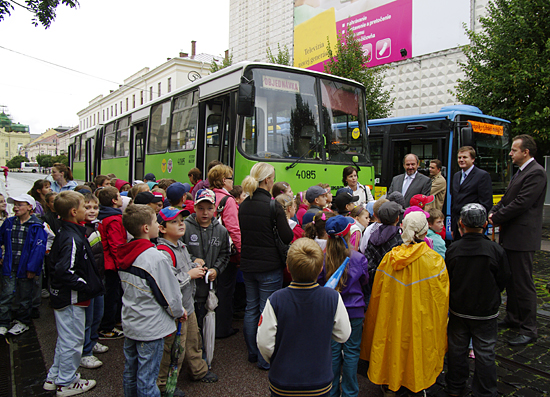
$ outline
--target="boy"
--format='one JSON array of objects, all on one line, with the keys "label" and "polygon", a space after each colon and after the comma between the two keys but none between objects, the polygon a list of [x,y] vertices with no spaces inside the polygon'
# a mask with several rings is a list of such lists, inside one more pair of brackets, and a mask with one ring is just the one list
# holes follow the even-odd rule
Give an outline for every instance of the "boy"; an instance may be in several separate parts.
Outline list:
[{"label": "boy", "polygon": [[184,183],[176,182],[167,187],[166,192],[166,196],[171,206],[181,209],[185,207],[184,203],[187,199],[186,194],[190,191],[190,187],[188,183]]},{"label": "boy", "polygon": [[303,216],[302,221],[302,227],[311,222],[316,213],[323,210],[327,204],[327,194],[330,190],[321,187],[317,185],[309,187],[306,193],[306,199],[309,204],[309,208]]},{"label": "boy", "polygon": [[[80,362],[81,367],[92,369],[99,367],[104,363],[92,355],[94,353],[104,353],[108,351],[108,347],[99,343],[98,329],[103,317],[104,305],[104,296],[101,294],[92,299],[86,310],[85,340],[82,355]],[[97,197],[90,193],[84,195],[84,199],[86,212],[84,225],[86,230],[85,235],[90,244],[100,279],[104,280],[104,258],[103,247],[101,241],[101,237],[97,229],[97,218],[99,211],[99,201]]]},{"label": "boy", "polygon": [[443,213],[439,210],[435,208],[428,209],[429,216],[428,220],[429,228],[427,235],[427,237],[432,239],[434,248],[433,249],[441,255],[445,260],[446,245],[440,234],[444,227],[444,217]]},{"label": "boy", "polygon": [[110,179],[108,176],[104,175],[99,175],[94,178],[94,183],[96,187],[96,189],[103,188],[110,186]]},{"label": "boy", "polygon": [[[174,207],[167,207],[162,210],[157,217],[159,225],[159,236],[157,249],[161,250],[173,264],[172,269],[178,279],[182,295],[182,305],[187,308],[188,320],[182,324],[180,343],[183,349],[183,353],[179,355],[178,368],[181,368],[184,358],[188,365],[188,369],[192,379],[207,382],[217,381],[217,377],[208,371],[208,366],[202,358],[201,340],[198,336],[199,332],[194,306],[195,280],[205,277],[205,268],[201,265],[193,263],[185,246],[180,239],[185,235],[186,228],[184,218],[190,214],[187,210],[179,210]],[[164,393],[171,359],[171,349],[176,335],[170,335],[164,339],[164,351],[161,363],[157,384],[162,393]],[[173,396],[183,396],[181,390],[177,389]]]},{"label": "boy", "polygon": [[471,203],[464,206],[460,212],[459,226],[462,237],[450,246],[446,254],[446,260],[450,281],[449,319],[448,326],[448,351],[447,355],[448,369],[446,376],[447,391],[449,395],[456,396],[465,394],[469,373],[468,346],[471,337],[475,356],[475,366],[472,390],[474,396],[497,396],[497,371],[495,363],[495,347],[497,340],[497,321],[502,292],[510,276],[510,271],[506,253],[498,244],[489,240],[483,233],[487,223],[486,209],[479,203]]},{"label": "boy", "polygon": [[118,339],[124,337],[124,333],[115,326],[120,312],[121,304],[121,286],[118,271],[119,264],[117,254],[119,247],[127,242],[127,234],[122,221],[122,213],[121,208],[123,203],[122,198],[117,188],[109,186],[100,190],[98,197],[100,205],[98,218],[99,220],[98,230],[100,234],[104,252],[105,282],[104,311],[103,318],[100,326],[99,337],[100,340]]},{"label": "boy", "polygon": [[56,390],[58,397],[78,394],[86,392],[95,386],[96,381],[80,379],[80,375],[76,373],[80,362],[85,336],[86,309],[90,304],[91,300],[105,292],[96,267],[91,247],[85,235],[85,228],[79,224],[85,221],[86,213],[84,199],[81,194],[71,191],[62,191],[56,198],[54,204],[56,212],[62,218],[61,227],[55,238],[50,254],[53,271],[51,275],[50,293],[51,305],[54,310],[58,335],[53,364],[48,373],[46,381],[43,386],[45,390]]},{"label": "boy", "polygon": [[[230,252],[229,235],[226,229],[214,216],[216,209],[215,205],[216,199],[215,194],[212,190],[206,189],[200,189],[197,193],[195,200],[195,213],[190,216],[185,220],[186,232],[183,240],[186,245],[191,258],[195,263],[205,267],[205,272],[211,271],[209,277],[210,282],[214,281],[220,273],[224,271],[229,261]],[[203,279],[196,281],[195,308],[199,327],[202,331],[203,326],[202,322],[206,314],[205,303],[208,296],[209,286]]]},{"label": "boy", "polygon": [[134,200],[134,204],[142,204],[150,206],[155,212],[158,215],[163,206],[163,199],[162,195],[156,195],[148,191],[144,191],[137,194]]},{"label": "boy", "polygon": [[182,305],[182,297],[178,282],[171,269],[172,263],[168,258],[156,249],[150,239],[158,237],[159,229],[155,212],[147,205],[133,204],[125,210],[122,220],[125,228],[134,236],[133,240],[121,246],[118,251],[119,268],[123,291],[122,323],[125,333],[124,353],[126,361],[123,376],[123,389],[126,397],[136,396],[139,382],[140,395],[155,396],[160,395],[156,382],[158,375],[164,342],[163,338],[176,331],[175,319],[185,320],[187,316]]},{"label": "boy", "polygon": [[271,396],[306,395],[327,395],[332,386],[333,374],[332,368],[331,339],[339,343],[345,343],[351,334],[351,328],[347,312],[340,294],[333,289],[320,287],[316,281],[323,267],[323,253],[316,241],[306,238],[300,238],[293,243],[288,251],[287,266],[293,280],[290,286],[274,293],[268,298],[259,322],[257,337],[258,348],[266,361],[270,363],[269,377]]},{"label": "boy", "polygon": [[345,188],[346,189],[341,189],[335,197],[334,202],[333,210],[337,211],[339,215],[349,216],[350,211],[352,211],[355,207],[360,197],[353,195],[351,189]]},{"label": "boy", "polygon": [[[2,289],[0,293],[0,336],[5,336],[8,332],[12,335],[18,335],[28,330],[31,320],[34,279],[35,275],[40,275],[45,254],[47,241],[47,234],[42,223],[32,212],[36,206],[34,198],[27,194],[8,198],[7,202],[13,204],[15,216],[7,218],[0,228],[0,246],[4,246],[4,258],[0,248],[0,266],[2,270]],[[12,303],[17,294],[18,308],[15,314],[15,323],[10,328]]]}]

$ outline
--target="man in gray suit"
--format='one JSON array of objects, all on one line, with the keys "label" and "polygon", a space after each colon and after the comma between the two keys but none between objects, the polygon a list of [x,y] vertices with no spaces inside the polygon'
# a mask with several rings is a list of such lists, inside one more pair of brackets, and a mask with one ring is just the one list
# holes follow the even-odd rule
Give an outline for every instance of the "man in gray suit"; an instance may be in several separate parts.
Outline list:
[{"label": "man in gray suit", "polygon": [[394,191],[398,191],[404,196],[406,207],[409,207],[411,198],[416,194],[429,195],[431,190],[432,182],[430,178],[422,174],[418,173],[419,159],[417,155],[413,154],[407,154],[403,160],[403,166],[405,170],[405,173],[394,177],[387,192],[388,195]]},{"label": "man in gray suit", "polygon": [[500,225],[500,245],[505,249],[508,259],[512,276],[506,287],[507,292],[506,317],[498,326],[511,327],[518,327],[520,332],[519,336],[510,340],[509,345],[524,345],[534,341],[537,337],[536,315],[537,311],[537,295],[532,276],[532,268],[534,252],[540,249],[542,230],[542,219],[547,183],[547,176],[543,167],[536,162],[534,158],[537,148],[533,138],[528,135],[520,135],[514,138],[510,153],[513,163],[520,168],[513,176],[505,193],[500,202],[491,209],[488,220],[495,225]]}]

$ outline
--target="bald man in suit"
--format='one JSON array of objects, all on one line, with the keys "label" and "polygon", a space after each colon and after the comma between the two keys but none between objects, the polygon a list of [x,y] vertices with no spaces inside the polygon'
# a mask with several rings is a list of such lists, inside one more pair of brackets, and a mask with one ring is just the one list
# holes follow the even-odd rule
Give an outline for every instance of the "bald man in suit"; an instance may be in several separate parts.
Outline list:
[{"label": "bald man in suit", "polygon": [[387,195],[395,191],[401,192],[404,198],[406,207],[409,207],[411,198],[416,194],[429,195],[431,190],[432,182],[430,178],[417,172],[419,161],[418,157],[414,154],[408,154],[404,157],[403,166],[405,170],[405,173],[394,177],[388,190]]},{"label": "bald man in suit", "polygon": [[542,232],[542,219],[547,183],[547,176],[543,167],[537,163],[534,158],[537,148],[533,138],[528,135],[520,135],[514,138],[510,153],[513,163],[520,168],[513,176],[505,193],[500,202],[493,207],[489,215],[489,220],[492,224],[500,226],[500,244],[506,251],[512,275],[506,288],[507,294],[506,317],[498,326],[519,328],[520,333],[518,337],[509,340],[509,344],[514,346],[527,344],[536,340],[537,334],[536,314],[537,310],[537,295],[532,276],[532,267],[534,252],[540,249]]}]

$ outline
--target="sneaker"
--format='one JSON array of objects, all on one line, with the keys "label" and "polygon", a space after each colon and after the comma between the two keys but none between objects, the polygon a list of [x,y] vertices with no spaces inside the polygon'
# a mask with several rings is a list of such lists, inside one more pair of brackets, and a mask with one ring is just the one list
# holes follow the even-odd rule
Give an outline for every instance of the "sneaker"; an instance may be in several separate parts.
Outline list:
[{"label": "sneaker", "polygon": [[5,336],[7,334],[8,330],[6,327],[0,327],[0,336]]},{"label": "sneaker", "polygon": [[94,369],[99,367],[103,365],[103,362],[99,360],[99,359],[92,355],[93,356],[85,356],[81,357],[80,364],[81,367],[90,369]]},{"label": "sneaker", "polygon": [[19,335],[29,330],[29,326],[26,325],[17,320],[16,319],[15,324],[8,332],[12,335]]},{"label": "sneaker", "polygon": [[61,397],[70,396],[84,393],[95,387],[97,381],[93,380],[86,380],[80,379],[68,386],[58,386],[56,396]]},{"label": "sneaker", "polygon": [[214,383],[218,381],[218,376],[213,373],[210,371],[208,371],[204,377],[200,379],[201,382],[208,383]]},{"label": "sneaker", "polygon": [[109,349],[109,347],[101,344],[98,342],[97,342],[94,347],[93,349],[93,353],[104,353],[108,351]]},{"label": "sneaker", "polygon": [[[47,379],[43,385],[43,389],[49,391],[55,391],[57,390],[57,386],[55,385],[54,381],[48,380]],[[80,373],[76,373],[76,378],[75,382],[79,380],[80,380]]]},{"label": "sneaker", "polygon": [[124,333],[121,331],[115,328],[114,327],[112,331],[100,331],[98,332],[99,336],[99,340],[112,340],[119,339],[124,337]]},{"label": "sneaker", "polygon": [[42,289],[41,294],[41,298],[46,299],[50,297],[50,294],[48,290],[46,289]]}]

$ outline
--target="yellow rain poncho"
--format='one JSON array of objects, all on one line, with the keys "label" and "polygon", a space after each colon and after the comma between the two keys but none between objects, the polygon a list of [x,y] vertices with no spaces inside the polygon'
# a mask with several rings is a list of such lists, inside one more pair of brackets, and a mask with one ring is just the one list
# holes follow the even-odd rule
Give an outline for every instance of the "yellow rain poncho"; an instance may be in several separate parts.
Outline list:
[{"label": "yellow rain poncho", "polygon": [[434,384],[443,367],[443,363],[447,345],[446,329],[447,325],[449,294],[449,279],[443,258],[423,242],[408,245],[404,244],[395,248],[385,255],[376,272],[372,293],[365,319],[360,358],[369,361],[368,377],[375,384],[388,385],[390,390],[396,391],[402,386],[416,393]]}]

